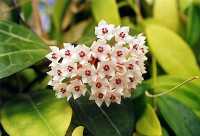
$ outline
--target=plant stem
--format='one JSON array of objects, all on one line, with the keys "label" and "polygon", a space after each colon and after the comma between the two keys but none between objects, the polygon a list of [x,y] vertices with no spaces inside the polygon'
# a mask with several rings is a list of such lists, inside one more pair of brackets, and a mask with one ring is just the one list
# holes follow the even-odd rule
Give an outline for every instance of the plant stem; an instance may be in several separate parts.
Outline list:
[{"label": "plant stem", "polygon": [[176,89],[192,81],[196,79],[199,79],[199,76],[196,76],[192,77],[175,86],[168,90],[164,92],[156,94],[151,94],[147,91],[145,92],[146,96],[153,98],[160,97],[160,96],[164,96],[164,95],[172,93],[176,91]]}]

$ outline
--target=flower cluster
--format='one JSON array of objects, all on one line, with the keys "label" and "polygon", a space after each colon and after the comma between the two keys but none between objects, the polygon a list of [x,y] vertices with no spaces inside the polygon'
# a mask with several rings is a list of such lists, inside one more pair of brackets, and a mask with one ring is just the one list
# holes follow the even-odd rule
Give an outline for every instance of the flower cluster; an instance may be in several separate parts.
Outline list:
[{"label": "flower cluster", "polygon": [[50,47],[52,51],[46,56],[51,62],[50,66],[51,70],[47,73],[53,78],[49,81],[49,85],[53,86],[53,88],[56,92],[57,97],[65,97],[69,100],[73,96],[74,100],[86,94],[87,91],[90,96],[88,100],[94,100],[99,107],[104,103],[108,106],[112,103],[116,103],[120,104],[122,97],[130,97],[132,92],[136,87],[143,79],[142,74],[146,73],[144,61],[147,59],[145,55],[148,51],[147,47],[145,45],[145,37],[141,34],[134,36],[129,35],[129,27],[119,26],[115,27],[115,26],[111,24],[107,24],[105,21],[101,21],[95,28],[95,32],[97,40],[93,42],[90,48],[85,45],[81,44],[76,46],[70,43],[64,43],[64,48],[60,49],[54,46]]}]

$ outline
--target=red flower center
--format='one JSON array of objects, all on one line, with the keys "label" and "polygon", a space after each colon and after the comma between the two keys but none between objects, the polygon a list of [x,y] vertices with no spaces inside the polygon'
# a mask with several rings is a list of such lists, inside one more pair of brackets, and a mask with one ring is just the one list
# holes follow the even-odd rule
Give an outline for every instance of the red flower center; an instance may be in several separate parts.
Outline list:
[{"label": "red flower center", "polygon": [[66,91],[66,89],[62,88],[60,90],[61,93],[65,93]]},{"label": "red flower center", "polygon": [[99,82],[97,82],[96,85],[97,88],[101,88],[102,86],[103,85]]},{"label": "red flower center", "polygon": [[78,92],[80,91],[80,86],[75,86],[74,89],[77,93]]},{"label": "red flower center", "polygon": [[70,56],[71,54],[70,50],[66,50],[65,52],[65,56]]},{"label": "red flower center", "polygon": [[83,51],[79,52],[79,56],[82,57],[86,56],[85,55],[85,53],[86,52]]},{"label": "red flower center", "polygon": [[101,99],[105,96],[104,95],[103,93],[99,93],[98,96],[99,99]]},{"label": "red flower center", "polygon": [[114,101],[116,99],[115,95],[112,94],[110,98],[111,101]]},{"label": "red flower center", "polygon": [[117,56],[119,57],[123,55],[123,52],[120,50],[116,52]]},{"label": "red flower center", "polygon": [[52,59],[57,59],[57,54],[56,53],[52,53]]},{"label": "red flower center", "polygon": [[102,28],[102,33],[104,34],[108,33],[108,29],[106,28]]},{"label": "red flower center", "polygon": [[110,69],[109,65],[104,65],[103,69],[106,71],[109,71]]},{"label": "red flower center", "polygon": [[85,70],[85,75],[87,76],[91,76],[91,71],[89,70]]},{"label": "red flower center", "polygon": [[120,32],[119,37],[124,38],[125,38],[126,34],[124,32]]},{"label": "red flower center", "polygon": [[132,64],[128,64],[128,69],[132,70],[134,67],[134,65]]},{"label": "red flower center", "polygon": [[61,70],[57,70],[57,73],[60,77],[62,73],[62,71]]},{"label": "red flower center", "polygon": [[115,80],[116,84],[119,84],[117,85],[121,84],[121,79],[119,78]]},{"label": "red flower center", "polygon": [[103,52],[104,50],[102,46],[99,46],[97,50],[99,51],[97,52]]},{"label": "red flower center", "polygon": [[73,68],[72,66],[68,66],[67,69],[69,72],[72,72]]}]

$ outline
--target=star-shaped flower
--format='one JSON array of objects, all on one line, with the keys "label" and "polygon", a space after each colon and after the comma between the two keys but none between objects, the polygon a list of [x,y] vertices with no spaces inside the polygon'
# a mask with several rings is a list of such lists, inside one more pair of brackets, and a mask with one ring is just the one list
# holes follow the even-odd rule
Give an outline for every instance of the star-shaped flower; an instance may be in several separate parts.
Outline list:
[{"label": "star-shaped flower", "polygon": [[60,50],[58,47],[54,46],[50,46],[51,52],[45,56],[47,57],[46,58],[53,62],[57,62],[61,59]]},{"label": "star-shaped flower", "polygon": [[97,37],[98,38],[104,40],[112,40],[110,39],[114,36],[114,32],[115,30],[114,25],[110,24],[107,24],[107,22],[103,20],[102,21],[101,20],[96,28],[95,26],[95,33]]},{"label": "star-shaped flower", "polygon": [[129,35],[128,32],[129,34],[129,27],[122,27],[118,26],[116,29],[115,34],[115,39],[118,43],[122,43],[123,44],[127,42],[127,39]]},{"label": "star-shaped flower", "polygon": [[73,80],[72,80],[69,85],[68,87],[68,91],[69,90],[72,92],[74,100],[75,99],[76,99],[80,97],[82,94],[84,96],[87,90],[85,85],[83,84],[81,80],[77,79]]},{"label": "star-shaped flower", "polygon": [[92,55],[102,61],[107,60],[108,60],[109,56],[110,53],[111,55],[111,49],[110,45],[107,44],[106,41],[102,40],[96,40],[98,41],[94,41],[91,47],[92,53]]}]

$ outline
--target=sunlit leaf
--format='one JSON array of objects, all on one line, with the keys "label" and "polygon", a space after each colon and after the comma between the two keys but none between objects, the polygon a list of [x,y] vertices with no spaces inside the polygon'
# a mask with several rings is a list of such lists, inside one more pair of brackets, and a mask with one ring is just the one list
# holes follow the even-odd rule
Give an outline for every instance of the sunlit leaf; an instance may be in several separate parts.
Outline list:
[{"label": "sunlit leaf", "polygon": [[21,26],[5,21],[1,21],[0,24],[0,74],[0,78],[2,78],[8,76],[17,72],[27,67],[32,65],[42,59],[48,52],[48,47],[31,31]]},{"label": "sunlit leaf", "polygon": [[200,118],[199,118],[193,113],[191,109],[184,105],[176,99],[169,97],[164,96],[166,97],[161,97],[158,99],[158,103],[159,109],[162,115],[171,128],[172,129],[173,129],[177,136],[199,136],[200,132]]},{"label": "sunlit leaf", "polygon": [[21,98],[14,99],[9,101],[8,103],[4,105],[2,109],[1,120],[3,127],[9,135],[14,136],[64,136],[71,121],[72,113],[71,107],[67,104],[65,100],[62,100],[58,99],[54,96],[54,92],[50,92],[50,90],[45,91],[44,89],[43,91],[33,95],[32,97],[26,95]]},{"label": "sunlit leaf", "polygon": [[98,22],[103,19],[110,23],[116,24],[120,24],[120,17],[118,12],[118,8],[115,0],[106,0],[106,2],[102,0],[93,0],[91,1],[92,3],[92,11],[95,18],[97,22]]},{"label": "sunlit leaf", "polygon": [[83,136],[84,127],[82,126],[78,126],[80,127],[75,128],[72,134],[72,136]]},{"label": "sunlit leaf", "polygon": [[162,132],[162,130],[160,124],[160,123],[156,114],[154,110],[151,106],[152,105],[147,105],[147,106],[144,113],[143,114],[139,119],[136,124],[136,131],[140,134],[147,136],[161,136]]},{"label": "sunlit leaf", "polygon": [[185,76],[198,75],[200,72],[193,53],[192,51],[184,40],[175,33],[172,31],[164,27],[156,25],[147,25],[146,30],[147,39],[151,50],[154,55],[162,67],[167,73],[176,75]]},{"label": "sunlit leaf", "polygon": [[155,0],[154,8],[153,12],[154,16],[155,19],[159,21],[162,25],[166,26],[171,29],[175,31],[178,31],[180,23],[179,21],[178,8],[177,1],[175,0],[165,0],[167,1],[159,0]]}]

